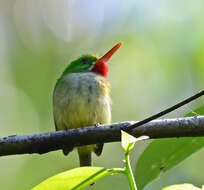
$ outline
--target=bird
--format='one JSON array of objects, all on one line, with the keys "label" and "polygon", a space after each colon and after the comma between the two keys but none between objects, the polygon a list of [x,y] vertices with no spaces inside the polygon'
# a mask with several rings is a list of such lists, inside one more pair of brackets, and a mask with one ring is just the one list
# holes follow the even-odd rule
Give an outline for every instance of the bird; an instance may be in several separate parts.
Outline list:
[{"label": "bird", "polygon": [[[53,95],[53,111],[55,126],[56,130],[66,130],[84,127],[91,126],[95,125],[100,127],[101,124],[109,124],[111,121],[111,105],[110,88],[110,84],[107,78],[108,72],[108,62],[111,57],[120,47],[122,44],[121,42],[117,44],[109,51],[103,56],[99,58],[96,54],[89,54],[83,55],[73,61],[67,66],[62,74],[55,84]],[[92,166],[92,160],[91,155],[93,151],[97,156],[101,155],[103,148],[103,144],[94,144],[92,145],[78,146],[77,149],[80,163],[80,167],[87,166]],[[64,155],[68,155],[73,149],[69,148],[65,146],[63,150]]]}]

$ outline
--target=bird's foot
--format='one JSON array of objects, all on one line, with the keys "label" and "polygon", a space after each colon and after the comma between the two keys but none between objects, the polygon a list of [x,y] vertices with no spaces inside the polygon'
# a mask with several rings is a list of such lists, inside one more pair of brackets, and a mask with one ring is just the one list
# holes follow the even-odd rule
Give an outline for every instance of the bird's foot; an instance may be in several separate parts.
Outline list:
[{"label": "bird's foot", "polygon": [[96,127],[100,127],[101,123],[95,123],[94,126]]}]

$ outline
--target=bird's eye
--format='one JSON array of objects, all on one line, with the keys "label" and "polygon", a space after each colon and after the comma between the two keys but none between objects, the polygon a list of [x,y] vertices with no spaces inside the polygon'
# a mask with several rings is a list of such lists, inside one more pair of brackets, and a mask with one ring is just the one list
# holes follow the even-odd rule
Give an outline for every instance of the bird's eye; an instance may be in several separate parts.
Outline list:
[{"label": "bird's eye", "polygon": [[87,64],[88,62],[88,60],[86,59],[82,59],[81,63],[83,64]]}]

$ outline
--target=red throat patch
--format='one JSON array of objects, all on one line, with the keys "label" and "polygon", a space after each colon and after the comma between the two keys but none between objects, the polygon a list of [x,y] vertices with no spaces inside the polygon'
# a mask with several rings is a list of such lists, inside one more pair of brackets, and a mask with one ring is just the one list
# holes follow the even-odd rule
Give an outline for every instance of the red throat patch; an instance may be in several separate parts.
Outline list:
[{"label": "red throat patch", "polygon": [[99,74],[106,78],[107,78],[108,71],[108,67],[107,64],[101,61],[97,61],[94,66],[92,70],[90,71],[98,74]]}]

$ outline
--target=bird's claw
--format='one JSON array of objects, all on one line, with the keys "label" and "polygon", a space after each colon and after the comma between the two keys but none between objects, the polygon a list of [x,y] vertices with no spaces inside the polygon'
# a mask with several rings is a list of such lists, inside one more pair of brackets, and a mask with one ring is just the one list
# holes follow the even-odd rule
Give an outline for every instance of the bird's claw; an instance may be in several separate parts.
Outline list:
[{"label": "bird's claw", "polygon": [[94,126],[96,127],[100,127],[101,123],[95,123]]}]

